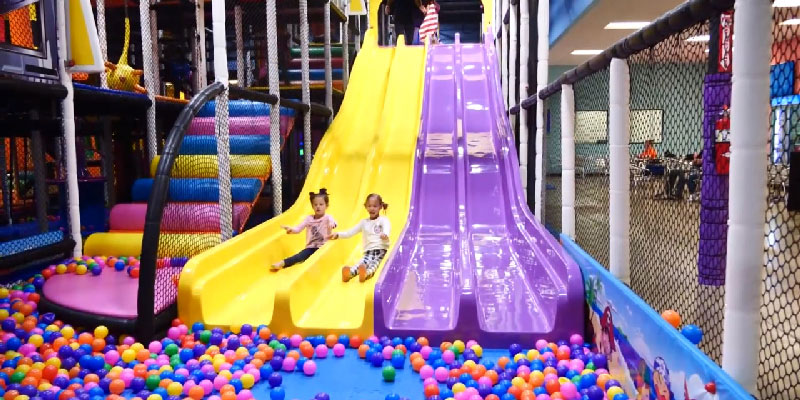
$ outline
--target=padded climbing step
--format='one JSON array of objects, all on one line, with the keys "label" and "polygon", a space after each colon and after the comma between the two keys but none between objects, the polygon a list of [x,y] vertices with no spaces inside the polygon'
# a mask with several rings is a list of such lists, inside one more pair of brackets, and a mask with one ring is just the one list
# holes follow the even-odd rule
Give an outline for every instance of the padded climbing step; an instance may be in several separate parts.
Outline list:
[{"label": "padded climbing step", "polygon": [[[213,178],[174,178],[170,180],[167,201],[172,202],[219,202],[219,189],[218,180]],[[261,180],[254,178],[237,178],[231,180],[232,202],[246,202],[251,203],[255,201],[262,189],[263,184]],[[149,178],[135,180],[132,189],[132,202],[148,202],[154,180]]]},{"label": "padded climbing step", "polygon": [[[216,155],[182,155],[177,157],[170,176],[174,178],[216,178],[218,175],[218,164]],[[264,179],[270,175],[271,169],[270,157],[265,155],[230,155],[230,170],[232,178],[260,178]],[[152,161],[150,170],[151,176],[155,175],[157,169],[160,156],[156,156]]]},{"label": "padded climbing step", "polygon": [[[235,155],[270,155],[270,137],[267,135],[234,135],[229,137],[230,149],[230,154]],[[179,153],[183,155],[217,155],[217,141],[215,136],[207,135],[195,135],[193,136],[185,136],[181,145]]]},{"label": "padded climbing step", "polygon": [[[309,68],[325,69],[325,62],[324,58],[309,58]],[[295,58],[290,60],[289,68],[294,69],[302,69],[301,58]],[[343,63],[343,59],[339,57],[331,59],[332,68],[342,68]]]},{"label": "padded climbing step", "polygon": [[[161,231],[177,233],[184,232],[220,232],[220,208],[218,203],[170,203],[165,206],[161,223]],[[128,203],[115,205],[110,212],[109,223],[111,231],[119,231],[140,232],[144,231],[144,226],[147,207],[147,203]],[[251,208],[249,203],[233,204],[232,228],[237,230],[241,229],[249,215]]]},{"label": "padded climbing step", "polygon": [[[309,48],[309,57],[314,58],[324,58],[324,46],[313,46]],[[331,46],[331,57],[342,57],[342,48],[339,44],[335,46]],[[291,57],[296,58],[301,57],[301,49],[298,47],[293,47],[291,50]]]},{"label": "padded climbing step", "polygon": [[[325,80],[325,69],[311,69],[309,72],[309,80],[314,81]],[[301,70],[292,69],[288,71],[289,79],[293,81],[301,80]],[[332,79],[337,80],[342,79],[343,73],[343,69],[332,69]]]}]

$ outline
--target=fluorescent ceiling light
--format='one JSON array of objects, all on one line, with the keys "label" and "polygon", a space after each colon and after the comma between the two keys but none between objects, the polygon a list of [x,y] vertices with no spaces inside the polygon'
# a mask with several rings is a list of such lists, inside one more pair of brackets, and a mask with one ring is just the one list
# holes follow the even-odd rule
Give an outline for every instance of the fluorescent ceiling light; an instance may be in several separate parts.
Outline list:
[{"label": "fluorescent ceiling light", "polygon": [[636,30],[641,29],[645,27],[651,23],[647,21],[630,21],[628,22],[611,22],[606,25],[603,29],[610,30]]},{"label": "fluorescent ceiling light", "polygon": [[688,42],[708,42],[710,39],[710,35],[704,34],[702,35],[698,35],[690,37],[685,40]]},{"label": "fluorescent ceiling light", "polygon": [[775,0],[773,3],[773,7],[800,7],[800,0]]},{"label": "fluorescent ceiling light", "polygon": [[572,55],[595,55],[600,54],[604,51],[603,50],[585,49],[576,49],[571,52]]},{"label": "fluorescent ceiling light", "polygon": [[800,19],[796,18],[792,18],[784,21],[779,24],[781,25],[800,25]]}]

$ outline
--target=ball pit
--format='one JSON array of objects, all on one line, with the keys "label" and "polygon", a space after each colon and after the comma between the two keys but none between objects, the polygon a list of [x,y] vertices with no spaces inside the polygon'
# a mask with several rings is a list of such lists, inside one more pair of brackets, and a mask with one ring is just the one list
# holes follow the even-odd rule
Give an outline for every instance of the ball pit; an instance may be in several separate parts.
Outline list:
[{"label": "ball pit", "polygon": [[[134,258],[84,258],[51,266],[28,281],[0,289],[0,327],[2,336],[0,358],[0,396],[4,399],[120,399],[124,396],[140,400],[162,400],[173,398],[228,400],[249,400],[259,385],[272,400],[287,399],[284,376],[291,373],[309,380],[319,373],[318,361],[330,357],[343,358],[348,347],[369,365],[352,380],[372,378],[394,383],[407,361],[419,377],[420,396],[430,400],[541,400],[554,399],[623,400],[627,398],[619,383],[608,376],[606,356],[599,354],[577,334],[557,343],[542,340],[509,346],[506,355],[495,360],[483,358],[483,348],[473,340],[432,344],[425,337],[387,338],[334,335],[309,337],[277,335],[264,326],[232,326],[225,329],[205,327],[202,323],[185,324],[175,319],[165,338],[141,344],[130,337],[113,335],[103,325],[88,331],[79,331],[57,320],[55,315],[37,312],[38,293],[47,276],[62,273],[79,273],[83,266],[94,274],[124,271],[130,275],[139,262]],[[699,328],[687,325],[684,333],[690,341],[697,338]],[[319,392],[314,400],[331,400],[327,393]],[[401,400],[400,395],[390,394],[385,399]]]}]

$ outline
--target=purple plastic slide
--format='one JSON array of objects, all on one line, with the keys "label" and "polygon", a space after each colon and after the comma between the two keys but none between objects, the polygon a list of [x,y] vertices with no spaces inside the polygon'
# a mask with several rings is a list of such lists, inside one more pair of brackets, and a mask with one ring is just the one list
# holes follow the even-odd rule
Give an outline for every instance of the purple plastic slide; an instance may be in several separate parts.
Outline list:
[{"label": "purple plastic slide", "polygon": [[409,219],[398,244],[383,270],[375,289],[375,334],[392,336],[423,335],[435,342],[460,338],[476,339],[484,346],[500,346],[514,342],[529,343],[540,338],[551,340],[564,339],[573,333],[583,333],[584,317],[582,278],[578,267],[557,242],[532,216],[525,201],[518,169],[519,164],[500,90],[495,51],[488,37],[485,44],[432,46],[428,55],[421,130],[419,134]]}]

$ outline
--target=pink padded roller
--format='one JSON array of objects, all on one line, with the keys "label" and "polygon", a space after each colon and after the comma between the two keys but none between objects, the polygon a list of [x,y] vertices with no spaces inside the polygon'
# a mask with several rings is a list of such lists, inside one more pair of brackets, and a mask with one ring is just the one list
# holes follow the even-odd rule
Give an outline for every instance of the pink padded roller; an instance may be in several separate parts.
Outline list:
[{"label": "pink padded roller", "polygon": [[[166,205],[163,216],[161,228],[165,232],[219,232],[219,205],[212,203],[171,203]],[[143,231],[147,204],[143,203],[131,203],[129,204],[119,204],[113,207],[110,213],[110,231],[132,231],[139,232]],[[244,221],[246,221],[250,211],[250,205],[246,203],[235,203],[233,211],[233,230],[240,230]]]}]

